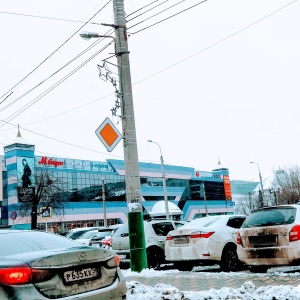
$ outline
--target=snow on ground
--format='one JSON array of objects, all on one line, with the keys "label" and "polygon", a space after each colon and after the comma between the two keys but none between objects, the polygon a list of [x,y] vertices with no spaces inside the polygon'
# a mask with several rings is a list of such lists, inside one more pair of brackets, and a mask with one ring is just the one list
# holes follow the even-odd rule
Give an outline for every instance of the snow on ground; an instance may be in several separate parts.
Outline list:
[{"label": "snow on ground", "polygon": [[[127,299],[130,300],[238,300],[300,300],[300,286],[296,287],[290,286],[275,286],[257,287],[248,279],[239,289],[227,288],[223,288],[218,290],[212,289],[205,291],[194,292],[188,291],[179,291],[177,288],[170,285],[162,284],[157,284],[153,287],[144,285],[137,281],[127,281]],[[140,276],[146,277],[161,276],[172,273],[176,276],[177,271],[173,270],[167,271],[142,270],[140,273],[132,272],[129,270],[122,270],[125,277],[134,276],[136,278]],[[233,273],[233,277],[238,274]]]}]

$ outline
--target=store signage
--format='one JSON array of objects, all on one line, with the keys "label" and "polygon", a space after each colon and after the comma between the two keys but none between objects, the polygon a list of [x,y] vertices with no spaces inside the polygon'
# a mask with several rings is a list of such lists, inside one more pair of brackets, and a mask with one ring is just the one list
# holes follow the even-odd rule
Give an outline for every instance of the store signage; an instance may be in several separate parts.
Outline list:
[{"label": "store signage", "polygon": [[58,161],[51,159],[53,158],[48,159],[47,157],[42,157],[40,161],[39,160],[38,164],[45,165],[50,165],[56,167],[65,165],[64,164],[64,162],[62,161]]},{"label": "store signage", "polygon": [[229,176],[228,175],[224,175],[223,177],[224,183],[225,199],[226,200],[232,200],[231,188]]},{"label": "store signage", "polygon": [[213,177],[213,173],[212,172],[202,171],[195,171],[195,175],[196,177],[200,177],[201,178],[206,177],[208,178]]},{"label": "store signage", "polygon": [[20,202],[26,202],[31,201],[34,196],[35,192],[35,188],[33,187],[29,187],[25,188],[23,187],[19,187],[17,188],[18,192],[18,198]]}]

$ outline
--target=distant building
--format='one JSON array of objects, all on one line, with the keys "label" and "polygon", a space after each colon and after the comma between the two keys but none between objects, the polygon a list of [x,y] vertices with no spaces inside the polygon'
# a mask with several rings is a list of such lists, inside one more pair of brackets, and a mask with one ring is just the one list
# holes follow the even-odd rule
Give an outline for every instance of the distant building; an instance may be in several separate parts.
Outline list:
[{"label": "distant building", "polygon": [[[51,219],[41,215],[38,219],[38,225],[40,229],[44,229],[46,224],[54,229],[67,230],[72,227],[93,226],[103,225],[104,215],[102,193],[102,178],[104,183],[105,192],[106,214],[108,224],[127,223],[127,207],[125,191],[125,166],[123,160],[108,159],[104,161],[94,161],[59,157],[39,156],[35,155],[35,146],[25,141],[19,131],[16,140],[11,144],[4,147],[4,156],[1,156],[1,166],[0,179],[2,191],[0,200],[1,212],[1,225],[13,224],[15,228],[30,228],[31,216],[21,216],[18,210],[20,203],[26,199],[35,192],[35,174],[40,170],[47,170],[53,178],[57,178],[63,182],[65,191],[62,196],[65,202],[63,215],[57,215],[54,207]],[[206,206],[209,215],[226,214],[233,214],[233,203],[231,186],[228,169],[223,167],[219,164],[217,168],[210,171],[201,171],[194,168],[170,165],[165,165],[165,171],[170,214],[175,209],[173,217],[189,220],[206,215]],[[160,164],[140,162],[139,167],[141,182],[141,194],[145,218],[153,217],[158,214],[162,215],[162,211],[157,212],[157,208],[164,199],[164,192],[161,168]]]}]

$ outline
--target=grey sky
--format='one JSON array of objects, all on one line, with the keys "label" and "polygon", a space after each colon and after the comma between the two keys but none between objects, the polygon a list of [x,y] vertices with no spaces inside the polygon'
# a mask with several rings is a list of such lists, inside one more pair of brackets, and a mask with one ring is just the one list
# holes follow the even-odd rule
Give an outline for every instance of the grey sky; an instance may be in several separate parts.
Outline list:
[{"label": "grey sky", "polygon": [[[151,16],[178,2],[172,0],[144,14],[146,9],[128,17],[129,45],[139,160],[159,163],[159,148],[154,144],[147,143],[148,138],[156,141],[161,147],[166,164],[189,166],[200,170],[209,171],[217,167],[218,157],[224,167],[228,167],[231,179],[259,180],[257,166],[248,162],[253,161],[258,162],[263,176],[267,178],[276,167],[299,164],[298,144],[299,124],[299,69],[300,37],[299,1],[268,0],[264,1],[254,0],[208,0],[187,11],[154,26],[149,26],[201,2],[197,0],[187,0],[167,11],[147,20]],[[27,75],[33,73],[13,90],[13,94],[0,105],[0,120],[9,120],[9,124],[0,127],[0,141],[3,146],[12,142],[17,133],[16,125],[20,124],[23,138],[36,145],[36,154],[42,155],[99,160],[110,158],[123,159],[122,142],[109,154],[94,133],[97,128],[107,116],[111,118],[111,110],[115,102],[114,89],[111,83],[99,79],[97,65],[115,51],[111,45],[45,96],[40,98],[42,94],[108,43],[111,39],[105,39],[86,54],[59,72],[60,68],[93,43],[82,40],[76,34],[36,70],[32,71],[84,24],[70,21],[86,21],[109,1],[45,0],[1,0],[0,30],[2,39],[0,51],[0,97]],[[109,3],[92,21],[96,23],[113,23],[112,3]],[[126,13],[130,15],[153,0],[126,0]],[[89,24],[80,29],[106,34],[110,28],[105,26]],[[11,120],[10,116],[32,101],[36,103]],[[50,78],[25,96],[20,97],[53,74]],[[112,118],[121,132],[121,124],[117,118]],[[111,71],[116,73],[116,68],[111,64]],[[151,7],[163,2],[158,0]],[[49,18],[38,18],[32,16],[41,16]],[[113,57],[110,62],[117,63]],[[15,14],[27,14],[31,17]]]}]

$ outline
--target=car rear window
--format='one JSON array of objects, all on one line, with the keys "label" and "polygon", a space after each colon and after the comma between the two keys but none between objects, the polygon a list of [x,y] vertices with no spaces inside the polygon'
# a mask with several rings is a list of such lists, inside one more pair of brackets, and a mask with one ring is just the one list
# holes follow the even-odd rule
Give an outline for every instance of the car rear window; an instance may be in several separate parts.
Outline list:
[{"label": "car rear window", "polygon": [[212,216],[210,217],[205,217],[197,219],[195,219],[182,226],[182,228],[189,228],[202,227],[206,227],[216,223],[222,218],[218,216]]},{"label": "car rear window", "polygon": [[296,208],[292,207],[283,207],[277,208],[279,207],[275,208],[269,208],[255,211],[249,214],[244,222],[242,226],[242,228],[256,227],[269,226],[289,224],[293,223],[295,220],[296,212]]},{"label": "car rear window", "polygon": [[12,232],[0,234],[0,256],[4,256],[18,254],[38,251],[50,249],[66,248],[73,247],[78,247],[78,243],[61,236],[49,233],[44,232],[32,231],[30,232],[26,231],[21,232]]}]

